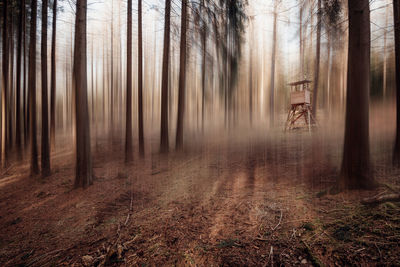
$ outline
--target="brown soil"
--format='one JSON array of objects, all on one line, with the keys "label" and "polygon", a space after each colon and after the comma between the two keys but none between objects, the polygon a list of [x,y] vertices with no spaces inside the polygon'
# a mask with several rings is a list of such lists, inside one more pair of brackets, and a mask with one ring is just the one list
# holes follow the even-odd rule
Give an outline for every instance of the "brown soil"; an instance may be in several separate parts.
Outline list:
[{"label": "brown soil", "polygon": [[337,138],[315,135],[311,138],[306,132],[276,137],[243,139],[235,137],[193,145],[184,154],[171,153],[167,158],[152,154],[143,159],[136,158],[132,166],[123,165],[123,147],[118,143],[113,145],[113,149],[106,149],[105,142],[100,140],[94,149],[94,184],[86,189],[73,189],[74,169],[73,154],[67,150],[58,150],[52,157],[53,174],[48,178],[28,177],[29,167],[27,163],[12,165],[3,174],[0,179],[0,266],[38,266],[83,265],[160,266],[164,265],[193,266],[258,266],[325,265],[329,266],[360,265],[400,265],[399,246],[400,242],[400,204],[386,203],[371,207],[360,205],[360,199],[399,188],[400,171],[391,168],[386,156],[390,148],[390,142],[384,142],[372,151],[376,180],[387,185],[372,191],[354,191],[331,195],[326,192],[335,182],[341,155]]}]

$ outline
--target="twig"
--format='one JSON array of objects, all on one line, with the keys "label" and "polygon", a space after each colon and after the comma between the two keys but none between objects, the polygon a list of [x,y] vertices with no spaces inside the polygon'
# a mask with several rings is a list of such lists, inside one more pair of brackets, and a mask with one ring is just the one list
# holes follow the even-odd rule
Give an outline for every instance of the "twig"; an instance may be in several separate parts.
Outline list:
[{"label": "twig", "polygon": [[280,216],[280,218],[278,223],[275,227],[271,228],[273,232],[274,231],[275,231],[280,224],[282,219],[283,213],[281,209],[280,213],[281,211]]}]

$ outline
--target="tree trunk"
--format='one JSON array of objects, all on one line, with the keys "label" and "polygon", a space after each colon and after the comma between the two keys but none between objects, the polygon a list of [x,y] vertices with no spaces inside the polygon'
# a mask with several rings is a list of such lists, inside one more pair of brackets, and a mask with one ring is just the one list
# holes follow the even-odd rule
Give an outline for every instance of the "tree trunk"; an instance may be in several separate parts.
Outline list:
[{"label": "tree trunk", "polygon": [[349,30],[348,65],[346,112],[345,131],[343,157],[339,181],[339,189],[372,188],[375,184],[371,171],[370,162],[369,137],[369,101],[370,79],[370,17],[369,0],[348,0],[349,14]]},{"label": "tree trunk", "polygon": [[23,27],[22,25],[23,31],[23,56],[24,60],[23,69],[24,67],[23,76],[23,111],[24,139],[24,147],[26,147],[28,143],[29,137],[28,139],[29,125],[28,115],[29,113],[27,101],[27,70],[26,43],[26,9],[25,0],[23,0],[24,4],[23,5]]},{"label": "tree trunk", "polygon": [[205,106],[206,78],[206,64],[207,34],[207,26],[205,20],[206,15],[205,8],[204,0],[202,0],[201,7],[201,14],[203,17],[201,33],[202,43],[202,78],[201,76],[202,84],[202,132],[204,132],[204,128],[205,110]]},{"label": "tree trunk", "polygon": [[273,37],[272,49],[271,64],[271,68],[270,89],[270,124],[273,128],[274,124],[274,102],[275,82],[275,70],[276,54],[277,24],[277,7],[278,3],[277,0],[275,1],[274,14]]},{"label": "tree trunk", "polygon": [[22,47],[22,37],[23,27],[22,29],[24,14],[25,4],[25,0],[21,0],[19,8],[20,10],[19,15],[17,45],[17,60],[16,95],[16,142],[18,158],[20,159],[22,158],[21,143],[21,106],[20,102],[21,98],[21,69]]},{"label": "tree trunk", "polygon": [[110,57],[111,63],[111,67],[110,76],[111,74],[110,80],[111,78],[110,87],[110,128],[111,140],[113,143],[114,135],[114,72],[114,61],[113,57],[114,55],[113,51],[114,45],[114,29],[113,25],[114,17],[114,11],[113,13],[114,7],[114,1],[112,1],[112,7],[111,26],[111,59]]},{"label": "tree trunk", "polygon": [[7,105],[7,100],[6,102],[7,97],[8,77],[9,62],[8,61],[9,56],[8,45],[8,0],[5,0],[3,8],[3,60],[2,58],[3,64],[2,68],[3,76],[3,84],[1,92],[1,106],[2,110],[1,115],[1,152],[2,166],[5,167],[7,163]]},{"label": "tree trunk", "polygon": [[314,83],[313,89],[312,106],[312,114],[314,118],[316,118],[317,108],[318,87],[319,81],[320,60],[320,56],[321,36],[321,30],[322,24],[321,26],[322,21],[321,19],[322,15],[321,4],[321,0],[318,0],[317,22],[317,34],[316,55],[315,62]]},{"label": "tree trunk", "polygon": [[393,8],[394,22],[395,44],[395,58],[396,80],[396,139],[394,149],[393,157],[394,163],[398,166],[400,166],[400,0],[393,0]]},{"label": "tree trunk", "polygon": [[87,92],[87,48],[86,50],[87,40],[86,34],[87,26],[87,0],[77,0],[76,7],[75,40],[74,58],[73,77],[73,86],[75,90],[75,100],[76,132],[76,170],[75,187],[86,187],[91,184],[93,180],[92,175],[90,137],[90,133]]},{"label": "tree trunk", "polygon": [[36,38],[37,16],[37,0],[32,0],[31,5],[31,15],[30,34],[29,57],[29,80],[28,84],[29,90],[29,107],[30,135],[31,157],[31,161],[30,165],[31,175],[35,175],[39,173],[38,160],[37,140],[36,133],[37,129],[36,120]]},{"label": "tree trunk", "polygon": [[187,20],[187,0],[182,0],[181,28],[180,54],[180,64],[179,81],[178,104],[177,122],[176,143],[176,150],[182,150],[183,146],[183,127],[184,123],[185,103],[185,96],[186,74],[186,56]]},{"label": "tree trunk", "polygon": [[168,70],[170,43],[170,18],[171,4],[171,0],[166,0],[165,5],[165,17],[164,38],[163,59],[162,68],[162,72],[161,105],[161,127],[160,150],[161,153],[167,153],[169,149],[168,124],[168,78],[169,68]]},{"label": "tree trunk", "polygon": [[139,146],[139,153],[142,158],[144,155],[144,140],[143,117],[143,50],[142,45],[143,47],[142,40],[142,0],[139,0],[138,3],[138,55],[138,114]]},{"label": "tree trunk", "polygon": [[41,60],[42,92],[42,118],[41,151],[41,160],[42,176],[45,177],[50,174],[49,137],[48,116],[48,88],[47,65],[47,32],[48,10],[48,0],[42,0],[42,23],[41,46]]},{"label": "tree trunk", "polygon": [[[125,162],[131,162],[133,158],[132,132],[132,0],[128,0],[127,29],[127,82],[126,117],[126,132],[125,155]],[[141,0],[139,0],[139,6],[140,4]]]},{"label": "tree trunk", "polygon": [[56,97],[56,31],[57,9],[57,0],[54,0],[53,5],[53,15],[52,32],[51,55],[51,85],[50,92],[51,90],[50,105],[50,111],[51,115],[50,124],[50,132],[51,146],[53,150],[55,147],[55,119]]}]

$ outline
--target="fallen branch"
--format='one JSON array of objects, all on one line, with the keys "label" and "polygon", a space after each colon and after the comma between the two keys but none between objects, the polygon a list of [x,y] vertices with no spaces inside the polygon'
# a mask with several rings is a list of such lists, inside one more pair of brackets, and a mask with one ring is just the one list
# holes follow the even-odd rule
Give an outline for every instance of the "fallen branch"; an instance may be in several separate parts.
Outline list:
[{"label": "fallen branch", "polygon": [[386,195],[382,195],[370,198],[366,198],[361,201],[361,203],[365,205],[378,204],[391,201],[400,201],[400,194],[388,194]]}]

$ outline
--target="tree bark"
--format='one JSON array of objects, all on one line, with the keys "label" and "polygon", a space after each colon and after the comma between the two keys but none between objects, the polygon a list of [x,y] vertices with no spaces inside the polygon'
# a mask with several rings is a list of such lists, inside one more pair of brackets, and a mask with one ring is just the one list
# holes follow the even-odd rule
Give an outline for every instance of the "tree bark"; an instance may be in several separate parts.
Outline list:
[{"label": "tree bark", "polygon": [[42,119],[41,150],[41,166],[42,176],[45,177],[50,174],[50,161],[49,144],[48,109],[48,88],[47,65],[47,32],[48,10],[48,0],[42,0],[42,18],[41,53],[41,67],[42,85]]},{"label": "tree bark", "polygon": [[312,108],[312,114],[314,118],[316,118],[317,108],[318,89],[319,81],[320,61],[320,52],[321,40],[321,36],[322,18],[321,20],[322,15],[321,4],[321,0],[318,0],[317,22],[317,34],[316,55],[315,62],[314,83],[313,89]]},{"label": "tree bark", "polygon": [[275,73],[276,53],[276,49],[277,29],[277,7],[278,3],[277,0],[275,1],[274,14],[273,35],[272,51],[271,60],[271,68],[270,89],[270,123],[273,128],[274,125],[274,102],[275,82]]},{"label": "tree bark", "polygon": [[170,20],[171,4],[171,0],[165,0],[165,18],[164,37],[163,60],[162,67],[162,71],[161,106],[161,127],[160,150],[161,153],[167,153],[169,149],[168,124],[168,76],[169,70],[168,66],[169,61],[170,39]]},{"label": "tree bark", "polygon": [[139,0],[138,3],[138,57],[138,116],[139,144],[139,153],[142,158],[144,155],[144,140],[143,117],[143,55],[142,32],[142,0]]},{"label": "tree bark", "polygon": [[393,158],[394,164],[400,167],[400,0],[393,0],[393,9],[394,23],[395,45],[395,58],[396,80],[396,137],[394,149]]},{"label": "tree bark", "polygon": [[76,142],[76,170],[75,187],[86,187],[93,183],[91,157],[90,133],[87,91],[87,35],[87,0],[77,0],[76,7],[75,40],[73,76],[73,86],[75,90]]},{"label": "tree bark", "polygon": [[348,69],[347,90],[345,132],[343,158],[338,186],[341,189],[347,189],[370,188],[376,185],[371,172],[369,142],[369,102],[370,80],[370,17],[369,0],[348,0],[349,14],[349,36],[348,59]]},{"label": "tree bark", "polygon": [[3,80],[2,78],[3,84],[1,92],[1,110],[2,108],[1,117],[1,152],[2,166],[5,167],[7,163],[7,107],[8,107],[6,99],[7,99],[8,75],[9,64],[8,60],[9,56],[8,45],[8,7],[9,1],[5,0],[3,8],[3,58],[2,60],[3,64],[2,68]]},{"label": "tree bark", "polygon": [[31,13],[30,34],[29,57],[29,80],[28,84],[29,90],[29,108],[30,134],[31,158],[30,167],[31,175],[36,175],[39,173],[38,160],[37,140],[36,133],[37,129],[36,118],[36,39],[37,17],[37,0],[31,0]]},{"label": "tree bark", "polygon": [[182,150],[183,146],[183,127],[184,123],[185,103],[185,96],[186,74],[186,60],[187,24],[187,0],[182,0],[181,28],[180,53],[180,64],[179,81],[178,104],[178,111],[176,139],[176,150]]},{"label": "tree bark", "polygon": [[[127,83],[126,118],[126,131],[125,154],[125,162],[131,162],[133,158],[132,132],[132,0],[128,0],[127,26]],[[139,0],[140,4],[141,0]]]},{"label": "tree bark", "polygon": [[17,66],[16,89],[16,143],[18,158],[20,159],[22,158],[21,141],[21,100],[21,69],[22,47],[22,34],[23,30],[22,26],[23,24],[25,4],[25,0],[21,0],[19,8],[19,19],[18,26],[17,49]]},{"label": "tree bark", "polygon": [[50,132],[51,146],[53,150],[55,147],[55,124],[56,94],[56,31],[57,9],[57,0],[53,0],[53,15],[52,32],[51,55],[51,85],[50,92],[51,90],[50,103],[50,111],[51,115],[50,124]]}]

